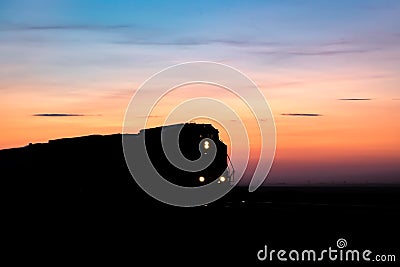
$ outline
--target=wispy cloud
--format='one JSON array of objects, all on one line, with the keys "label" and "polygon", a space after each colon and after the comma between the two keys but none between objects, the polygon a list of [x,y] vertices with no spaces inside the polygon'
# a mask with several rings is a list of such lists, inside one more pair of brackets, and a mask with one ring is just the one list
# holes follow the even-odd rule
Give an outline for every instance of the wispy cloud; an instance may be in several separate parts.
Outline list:
[{"label": "wispy cloud", "polygon": [[287,116],[298,116],[313,117],[322,116],[322,114],[314,113],[283,113],[280,115]]},{"label": "wispy cloud", "polygon": [[126,40],[119,41],[115,42],[119,44],[146,45],[174,46],[189,46],[212,45],[217,45],[217,44],[230,46],[237,47],[259,47],[274,46],[280,44],[276,42],[268,42],[249,40],[244,40],[225,38],[192,38],[190,37],[178,38],[171,40],[164,40],[156,39],[153,37],[146,40],[135,38],[130,38]]},{"label": "wispy cloud", "polygon": [[330,56],[348,54],[353,54],[366,53],[370,51],[371,50],[365,49],[338,49],[336,50],[323,50],[317,51],[319,50],[311,51],[288,51],[288,54],[299,56]]},{"label": "wispy cloud", "polygon": [[141,116],[135,116],[138,118],[160,118],[164,116],[155,115],[145,116],[147,115],[143,115]]},{"label": "wispy cloud", "polygon": [[337,100],[344,101],[369,101],[373,99],[370,98],[342,98]]},{"label": "wispy cloud", "polygon": [[49,31],[58,30],[56,31],[63,30],[85,30],[96,31],[109,30],[128,29],[133,28],[133,25],[129,24],[101,25],[91,24],[53,24],[49,25],[14,25],[0,26],[0,30],[7,31],[44,31],[51,30]]},{"label": "wispy cloud", "polygon": [[33,114],[32,116],[39,117],[72,117],[85,116],[89,116],[91,115],[79,114],[63,113],[41,113],[37,114]]},{"label": "wispy cloud", "polygon": [[360,49],[345,49],[347,48],[339,49],[328,49],[317,47],[315,48],[308,49],[300,50],[302,49],[297,50],[293,50],[289,48],[285,48],[274,50],[257,51],[253,52],[256,54],[265,55],[271,55],[292,56],[334,56],[350,54],[362,54],[371,52],[376,50],[376,48]]}]

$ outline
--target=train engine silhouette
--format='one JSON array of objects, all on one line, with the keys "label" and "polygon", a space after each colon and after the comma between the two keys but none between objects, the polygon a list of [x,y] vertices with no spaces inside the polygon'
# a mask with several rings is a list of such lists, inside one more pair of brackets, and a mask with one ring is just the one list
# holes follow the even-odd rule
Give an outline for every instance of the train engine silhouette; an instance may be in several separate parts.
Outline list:
[{"label": "train engine silhouette", "polygon": [[[141,130],[138,135],[145,139],[146,152],[152,164],[157,171],[163,178],[172,183],[180,186],[193,187],[205,185],[215,181],[218,183],[226,183],[233,182],[233,178],[234,170],[229,158],[227,151],[227,146],[219,138],[219,131],[210,124],[185,123],[146,129]],[[182,156],[187,160],[193,162],[200,159],[202,156],[206,157],[210,155],[214,156],[212,161],[204,169],[193,171],[188,170],[179,166],[172,161],[165,149],[169,143],[177,146]],[[168,137],[168,132],[178,133]]]}]

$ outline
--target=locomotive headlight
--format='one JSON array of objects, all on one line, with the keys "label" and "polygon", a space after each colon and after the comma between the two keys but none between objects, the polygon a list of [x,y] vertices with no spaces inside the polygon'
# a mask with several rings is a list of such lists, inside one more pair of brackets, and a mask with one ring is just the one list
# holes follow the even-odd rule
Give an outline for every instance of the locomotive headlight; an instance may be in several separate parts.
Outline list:
[{"label": "locomotive headlight", "polygon": [[219,180],[221,181],[219,182],[225,182],[226,180],[227,179],[223,176],[221,176]]},{"label": "locomotive headlight", "polygon": [[199,179],[200,182],[204,182],[205,180],[206,179],[202,176],[200,176]]},{"label": "locomotive headlight", "polygon": [[210,144],[209,141],[205,141],[204,144],[204,149],[206,149],[206,150],[210,148]]}]

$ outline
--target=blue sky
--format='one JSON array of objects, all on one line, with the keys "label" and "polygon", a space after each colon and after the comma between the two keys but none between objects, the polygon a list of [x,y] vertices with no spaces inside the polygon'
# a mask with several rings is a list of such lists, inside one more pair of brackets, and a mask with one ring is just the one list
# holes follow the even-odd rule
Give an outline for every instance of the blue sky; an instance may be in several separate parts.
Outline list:
[{"label": "blue sky", "polygon": [[[114,56],[112,52],[98,51],[97,55],[86,55],[85,49],[92,50],[100,46],[122,51],[127,48],[138,49],[137,45],[147,45],[139,55],[133,58],[141,68],[155,57],[159,57],[157,68],[161,66],[166,67],[172,63],[191,60],[231,61],[244,67],[250,67],[248,61],[254,62],[252,69],[256,71],[266,64],[280,64],[284,67],[315,63],[311,60],[297,59],[303,55],[319,55],[327,52],[341,54],[366,52],[399,45],[399,20],[400,4],[396,1],[251,1],[247,3],[240,1],[120,1],[0,1],[0,40],[6,48],[1,50],[0,59],[4,62],[15,60],[18,55],[26,55],[28,61],[47,46],[50,56],[54,49],[58,59],[74,59],[69,55],[75,51],[80,51],[80,62],[74,63],[80,65],[102,60],[102,56],[111,64],[126,66],[133,55],[121,53]],[[70,50],[70,53],[63,53],[60,48]],[[169,52],[158,55],[161,49]],[[38,51],[32,52],[39,46]]]},{"label": "blue sky", "polygon": [[109,27],[127,26],[119,29],[122,33],[120,37],[140,37],[141,32],[143,41],[159,40],[171,43],[180,42],[179,38],[196,39],[200,42],[209,39],[231,39],[243,41],[283,42],[320,41],[331,41],[337,39],[353,37],[354,35],[375,34],[384,30],[386,34],[397,33],[399,5],[397,1],[250,1],[246,3],[241,1],[88,1],[70,1],[1,1],[0,6],[0,20],[3,28],[42,27],[43,31],[52,27],[58,27],[77,31],[81,25],[89,30],[105,30]]},{"label": "blue sky", "polygon": [[[95,45],[114,45],[114,49],[126,49],[120,46],[148,45],[146,49],[174,51],[174,53],[164,53],[160,58],[160,62],[166,61],[164,65],[183,60],[212,60],[221,61],[232,60],[239,64],[248,65],[240,59],[245,57],[255,61],[253,68],[259,69],[259,65],[271,60],[271,64],[284,63],[289,59],[295,60],[302,55],[317,55],[321,53],[362,53],[369,50],[386,48],[399,45],[399,20],[400,4],[396,1],[251,1],[247,3],[239,1],[119,1],[0,1],[0,40],[4,45],[13,44],[34,48],[38,45],[51,48],[82,49]],[[13,52],[4,51],[0,56],[3,62],[20,53],[16,47]],[[141,58],[134,58],[144,63],[149,60],[147,56],[153,52],[142,51]],[[85,64],[92,59],[81,54],[81,63]],[[115,64],[125,64],[124,60],[116,60]],[[69,57],[60,53],[59,58]]]}]

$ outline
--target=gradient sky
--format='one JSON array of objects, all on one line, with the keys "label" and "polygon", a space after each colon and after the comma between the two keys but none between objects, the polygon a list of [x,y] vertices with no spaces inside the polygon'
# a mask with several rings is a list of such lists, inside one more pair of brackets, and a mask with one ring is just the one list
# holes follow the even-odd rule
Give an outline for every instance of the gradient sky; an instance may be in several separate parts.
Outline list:
[{"label": "gradient sky", "polygon": [[[277,133],[276,160],[267,183],[305,183],[400,182],[400,1],[249,1],[129,1],[2,1],[0,3],[0,148],[22,146],[32,142],[43,142],[49,139],[98,133],[104,134],[121,132],[124,113],[131,97],[140,84],[153,74],[174,64],[197,60],[215,61],[233,66],[248,75],[260,88],[269,102],[275,118]],[[165,99],[154,118],[165,116],[177,99],[183,100],[210,92],[215,89],[187,88],[176,95]]]}]

